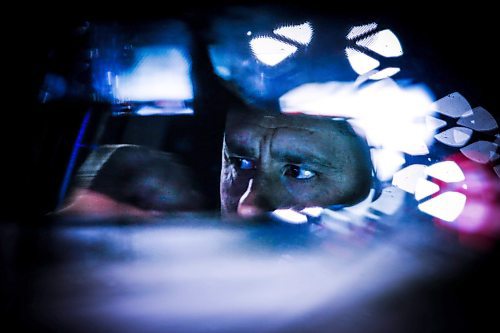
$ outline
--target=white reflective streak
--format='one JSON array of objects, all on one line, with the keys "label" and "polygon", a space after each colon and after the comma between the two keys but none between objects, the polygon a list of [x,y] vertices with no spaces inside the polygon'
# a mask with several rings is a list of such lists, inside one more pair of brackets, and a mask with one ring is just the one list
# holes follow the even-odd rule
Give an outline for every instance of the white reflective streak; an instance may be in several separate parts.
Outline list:
[{"label": "white reflective streak", "polygon": [[298,43],[304,45],[308,45],[312,39],[313,33],[313,29],[309,21],[299,25],[285,26],[273,30],[273,33],[285,37]]},{"label": "white reflective streak", "polygon": [[253,53],[258,60],[265,64],[270,66],[274,66],[281,62],[288,57],[297,51],[297,47],[293,45],[283,42],[271,37],[255,37],[250,42],[250,46]]},{"label": "white reflective streak", "polygon": [[351,66],[356,73],[361,75],[366,73],[373,69],[377,68],[381,63],[377,60],[359,51],[355,50],[351,48],[346,48],[346,54],[349,62]]},{"label": "white reflective streak", "polygon": [[300,212],[313,217],[319,217],[323,211],[325,209],[322,207],[309,207],[302,209]]},{"label": "white reflective streak", "polygon": [[445,161],[434,164],[430,166],[425,169],[425,173],[430,176],[436,178],[440,180],[448,183],[455,182],[459,182],[465,180],[465,176],[463,172],[457,164],[453,161]]},{"label": "white reflective streak", "polygon": [[159,108],[146,106],[141,108],[134,114],[142,116],[161,115],[190,115],[194,114],[194,113],[193,109],[189,108]]},{"label": "white reflective streak", "polygon": [[350,40],[362,35],[373,30],[377,28],[377,23],[374,22],[369,24],[358,26],[356,26],[352,27],[346,37],[346,38]]},{"label": "white reflective streak", "polygon": [[373,74],[369,76],[369,79],[375,80],[379,80],[387,78],[392,76],[400,72],[400,68],[394,67],[388,67]]},{"label": "white reflective streak", "polygon": [[272,214],[285,222],[293,224],[299,224],[306,223],[307,221],[307,216],[291,209],[277,209],[272,212]]},{"label": "white reflective streak", "polygon": [[455,220],[460,214],[463,210],[466,202],[466,197],[464,194],[456,192],[446,192],[442,194],[423,203],[418,205],[418,208],[423,212],[438,218],[445,221],[451,222]]},{"label": "white reflective streak", "polygon": [[390,30],[386,29],[386,30],[381,31],[362,39],[357,41],[356,44],[367,48],[385,57],[397,57],[402,55],[403,51],[399,40],[394,33]]},{"label": "white reflective streak", "polygon": [[124,101],[181,100],[189,100],[193,98],[193,92],[192,83],[190,77],[190,66],[189,62],[179,49],[168,47],[151,47],[138,50],[135,67],[128,72],[116,77],[116,82],[114,88],[114,94],[117,99]]}]

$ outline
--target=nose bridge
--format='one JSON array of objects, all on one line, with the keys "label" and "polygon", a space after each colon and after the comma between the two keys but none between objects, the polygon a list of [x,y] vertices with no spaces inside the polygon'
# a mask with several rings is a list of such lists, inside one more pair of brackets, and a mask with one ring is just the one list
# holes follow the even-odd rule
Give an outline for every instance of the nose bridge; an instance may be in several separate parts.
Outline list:
[{"label": "nose bridge", "polygon": [[238,214],[245,216],[251,216],[260,214],[275,209],[274,204],[274,199],[280,191],[279,186],[279,173],[275,169],[276,167],[273,162],[271,152],[272,139],[276,132],[275,128],[271,128],[263,135],[259,145],[259,156],[256,169],[252,177],[249,181],[246,191],[240,198],[238,206]]},{"label": "nose bridge", "polygon": [[270,180],[268,173],[264,172],[260,169],[257,169],[254,177],[249,180],[247,188],[239,200],[237,210],[238,214],[245,217],[249,217],[258,215],[274,209],[273,204],[273,193],[277,190]]},{"label": "nose bridge", "polygon": [[260,143],[260,154],[256,171],[254,175],[251,190],[258,204],[269,207],[272,202],[272,194],[279,190],[278,181],[279,183],[278,174],[275,169],[276,167],[273,162],[273,159],[271,153],[272,142],[277,130],[276,128],[268,128]]},{"label": "nose bridge", "polygon": [[270,208],[270,194],[273,190],[267,175],[259,170],[259,171],[255,173],[254,177],[250,179],[247,188],[245,192],[240,199],[240,203],[248,205],[258,206],[264,208]]},{"label": "nose bridge", "polygon": [[276,133],[276,128],[268,128],[259,143],[259,155],[258,168],[261,174],[266,174],[269,170],[271,166],[272,159],[271,152],[272,140]]}]

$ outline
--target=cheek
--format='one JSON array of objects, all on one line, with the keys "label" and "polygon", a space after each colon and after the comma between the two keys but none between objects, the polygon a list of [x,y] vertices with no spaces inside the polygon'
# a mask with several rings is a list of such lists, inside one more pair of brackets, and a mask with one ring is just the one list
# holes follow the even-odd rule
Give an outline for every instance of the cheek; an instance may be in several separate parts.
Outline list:
[{"label": "cheek", "polygon": [[338,195],[338,191],[334,185],[327,182],[326,184],[323,180],[317,179],[319,180],[306,182],[292,181],[287,181],[284,186],[294,199],[295,203],[306,206],[327,205],[335,203],[339,200]]}]

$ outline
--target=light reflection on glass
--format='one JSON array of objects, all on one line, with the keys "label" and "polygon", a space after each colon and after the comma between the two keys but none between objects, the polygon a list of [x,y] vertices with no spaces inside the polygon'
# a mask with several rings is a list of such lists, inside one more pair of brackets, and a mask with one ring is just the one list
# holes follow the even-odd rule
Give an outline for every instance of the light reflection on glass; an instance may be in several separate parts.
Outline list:
[{"label": "light reflection on glass", "polygon": [[421,178],[417,180],[417,183],[415,187],[415,199],[418,201],[431,195],[439,191],[439,189],[440,189],[438,185],[432,182],[422,178]]},{"label": "light reflection on glass", "polygon": [[482,107],[477,107],[468,112],[467,112],[461,116],[457,123],[459,125],[467,127],[477,131],[489,131],[498,128],[498,124],[492,115]]},{"label": "light reflection on glass", "polygon": [[287,25],[273,30],[273,33],[289,39],[300,44],[304,45],[308,45],[312,39],[313,33],[313,29],[309,21],[299,25]]},{"label": "light reflection on glass", "polygon": [[189,100],[193,98],[192,85],[189,75],[190,67],[189,63],[185,56],[176,48],[164,47],[158,47],[150,48],[146,47],[136,51],[135,56],[135,65],[128,70],[117,75],[114,90],[114,94],[117,99],[123,101],[131,100],[136,101],[165,100]]},{"label": "light reflection on glass", "polygon": [[365,47],[385,57],[397,57],[403,55],[403,51],[399,40],[393,32],[387,29],[378,32],[374,34],[359,40],[355,42],[359,46]]},{"label": "light reflection on glass", "polygon": [[466,202],[466,197],[464,194],[456,192],[445,192],[418,205],[418,208],[422,211],[428,214],[443,220],[450,222],[454,221],[460,214],[463,210]]},{"label": "light reflection on glass", "polygon": [[295,53],[297,51],[297,47],[293,45],[283,42],[271,37],[255,37],[250,42],[251,49],[254,55],[263,63],[270,66],[274,66],[278,64],[288,57]]},{"label": "light reflection on glass", "polygon": [[471,110],[471,107],[468,101],[458,92],[454,92],[436,101],[433,105],[436,111],[440,113],[453,118],[457,118],[461,116],[465,113]]},{"label": "light reflection on glass", "polygon": [[374,22],[372,23],[360,26],[356,26],[352,27],[346,37],[346,38],[350,40],[365,34],[377,28],[378,24]]},{"label": "light reflection on glass", "polygon": [[470,138],[473,132],[471,129],[463,127],[454,127],[439,133],[434,136],[440,142],[449,146],[456,147],[460,147],[466,144]]},{"label": "light reflection on glass", "polygon": [[438,179],[447,183],[455,182],[459,182],[465,180],[465,176],[463,172],[457,164],[456,162],[452,161],[445,161],[434,164],[430,166],[425,169],[425,173],[430,176]]},{"label": "light reflection on glass", "polygon": [[495,142],[482,141],[477,141],[459,150],[466,156],[466,157],[478,163],[485,164],[491,161],[495,161],[499,156],[497,152],[498,146]]},{"label": "light reflection on glass", "polygon": [[297,224],[307,223],[307,216],[304,215],[299,212],[297,212],[292,209],[277,209],[272,212],[273,215],[288,223]]},{"label": "light reflection on glass", "polygon": [[379,61],[357,50],[350,48],[346,48],[346,53],[348,60],[352,67],[354,71],[358,74],[364,74],[376,68],[380,65]]}]

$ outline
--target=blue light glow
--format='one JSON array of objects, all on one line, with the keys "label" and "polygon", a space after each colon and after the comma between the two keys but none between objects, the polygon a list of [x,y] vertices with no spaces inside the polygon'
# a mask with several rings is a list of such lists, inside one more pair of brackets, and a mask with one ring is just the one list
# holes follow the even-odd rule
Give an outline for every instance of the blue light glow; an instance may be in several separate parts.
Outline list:
[{"label": "blue light glow", "polygon": [[193,98],[193,89],[190,77],[190,64],[186,57],[179,49],[168,47],[147,47],[137,50],[135,64],[131,69],[116,76],[114,90],[114,95],[118,100],[124,101],[179,100],[189,100]]}]

